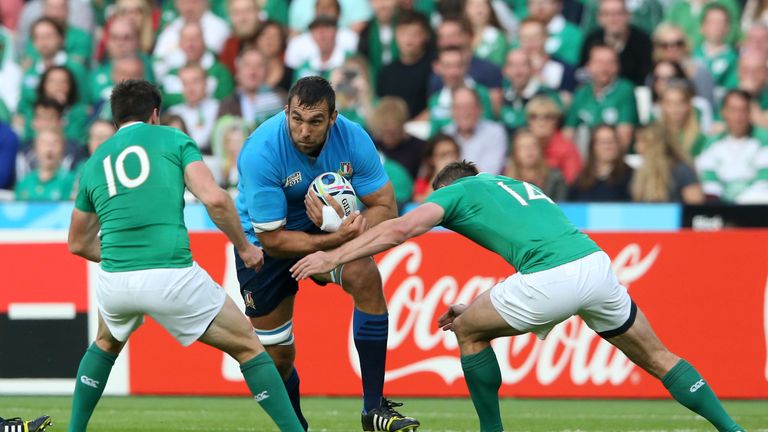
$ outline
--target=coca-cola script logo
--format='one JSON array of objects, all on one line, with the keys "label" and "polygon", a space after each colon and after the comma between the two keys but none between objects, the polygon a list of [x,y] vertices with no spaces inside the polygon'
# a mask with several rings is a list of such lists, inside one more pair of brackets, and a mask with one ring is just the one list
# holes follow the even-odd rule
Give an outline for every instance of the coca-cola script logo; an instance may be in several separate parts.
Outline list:
[{"label": "coca-cola script logo", "polygon": [[[407,242],[385,254],[378,264],[385,287],[398,284],[388,302],[390,319],[388,346],[390,353],[415,347],[423,354],[418,360],[402,365],[393,364],[393,355],[389,356],[386,380],[390,381],[425,372],[438,375],[448,385],[463,376],[456,338],[452,332],[444,332],[436,326],[436,319],[452,303],[467,303],[508,276],[472,276],[462,284],[452,275],[443,275],[428,288],[419,273],[423,260],[422,248],[415,242]],[[572,317],[554,328],[545,340],[539,340],[532,334],[494,340],[493,347],[499,361],[503,383],[514,384],[533,375],[539,384],[544,385],[552,383],[565,374],[573,384],[620,385],[633,375],[634,365],[618,350],[603,340],[578,317]],[[621,283],[627,287],[647,273],[660,253],[661,246],[655,245],[644,257],[639,245],[633,243],[628,245],[614,257],[612,267]],[[360,376],[360,366],[352,335],[352,326],[350,321],[348,355],[353,368]],[[399,268],[407,275],[403,280],[395,281],[391,277]]]}]

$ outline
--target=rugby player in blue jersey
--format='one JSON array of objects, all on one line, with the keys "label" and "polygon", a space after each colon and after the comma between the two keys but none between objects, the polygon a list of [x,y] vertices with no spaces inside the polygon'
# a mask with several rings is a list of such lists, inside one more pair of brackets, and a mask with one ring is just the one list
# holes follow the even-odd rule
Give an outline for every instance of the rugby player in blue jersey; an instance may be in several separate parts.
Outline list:
[{"label": "rugby player in blue jersey", "polygon": [[[259,271],[247,268],[236,253],[238,277],[248,316],[261,340],[280,371],[297,414],[306,430],[307,423],[301,412],[299,400],[299,376],[294,366],[295,350],[292,323],[294,300],[299,286],[288,271],[298,259],[313,252],[335,248],[356,237],[368,228],[398,215],[392,186],[382,167],[379,156],[370,138],[360,126],[337,114],[335,107],[335,92],[327,81],[320,77],[307,77],[296,82],[289,92],[287,109],[263,123],[246,141],[238,160],[239,179],[237,205],[243,227],[249,240],[264,249],[264,265]],[[362,426],[365,431],[403,431],[416,429],[420,422],[395,411],[398,404],[383,398],[388,322],[386,301],[383,294],[381,278],[373,259],[366,257],[338,267],[326,274],[316,276],[315,281],[321,284],[333,283],[341,286],[354,300],[353,325],[354,341],[359,357],[363,388]],[[313,194],[306,194],[315,176],[329,171],[337,172],[349,180],[366,209],[362,214],[354,213],[342,221],[340,207],[331,199],[335,212],[323,208],[322,202]]]}]

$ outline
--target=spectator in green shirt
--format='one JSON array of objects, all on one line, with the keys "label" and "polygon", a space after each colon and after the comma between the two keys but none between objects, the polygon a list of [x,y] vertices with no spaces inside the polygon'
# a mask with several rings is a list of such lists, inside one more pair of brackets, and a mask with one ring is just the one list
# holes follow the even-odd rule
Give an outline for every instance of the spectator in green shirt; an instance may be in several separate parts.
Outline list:
[{"label": "spectator in green shirt", "polygon": [[660,97],[658,121],[672,136],[677,153],[681,155],[685,161],[691,163],[696,156],[700,153],[704,146],[706,139],[702,132],[701,123],[694,107],[693,102],[695,96],[691,84],[686,81],[675,80],[668,82]]},{"label": "spectator in green shirt", "polygon": [[38,162],[37,168],[18,181],[15,190],[16,200],[35,201],[50,201],[69,200],[72,194],[74,181],[74,174],[60,166],[64,155],[65,141],[61,132],[54,129],[44,129],[39,131],[34,143],[34,152]]},{"label": "spectator in green shirt", "polygon": [[591,77],[591,83],[582,85],[575,93],[574,99],[565,121],[564,135],[572,141],[575,136],[575,128],[584,125],[591,129],[600,124],[615,126],[624,151],[628,149],[632,141],[635,126],[639,124],[633,84],[618,77],[619,67],[618,56],[614,50],[606,45],[596,44],[590,49],[588,62],[586,67]]},{"label": "spectator in green shirt", "polygon": [[720,100],[725,91],[725,86],[734,79],[736,73],[738,54],[734,46],[726,41],[729,28],[729,12],[725,7],[715,4],[707,7],[702,17],[701,30],[703,41],[694,51],[693,56],[703,62],[714,79],[716,100]]},{"label": "spectator in green shirt", "polygon": [[728,87],[733,88],[737,88],[746,91],[752,98],[750,116],[753,123],[757,126],[768,129],[768,57],[761,52],[753,50],[745,50],[740,54],[738,68],[737,80]]},{"label": "spectator in green shirt", "polygon": [[[81,29],[68,24],[68,19],[70,12],[68,0],[45,0],[43,3],[43,12],[42,17],[47,18],[55,22],[63,29],[64,39],[64,50],[67,54],[70,60],[78,63],[87,68],[91,60],[93,42],[90,34]],[[26,45],[24,54],[26,58],[33,62],[37,60],[41,54],[32,43],[28,40]]]},{"label": "spectator in green shirt", "polygon": [[584,37],[579,27],[567,21],[562,14],[563,0],[528,0],[528,8],[531,16],[541,21],[546,24],[549,37],[546,44],[547,52],[559,58],[570,65],[574,66],[578,64],[581,47]]},{"label": "spectator in green shirt", "polygon": [[740,8],[735,0],[677,0],[666,10],[665,21],[674,24],[682,29],[689,39],[693,46],[697,46],[702,40],[701,28],[700,25],[703,14],[710,5],[718,5],[725,8],[729,13],[729,28],[726,40],[729,43],[736,43],[739,36],[739,26]]},{"label": "spectator in green shirt", "polygon": [[466,19],[472,24],[473,30],[473,37],[472,44],[474,55],[479,58],[489,61],[500,67],[504,64],[506,54],[509,48],[507,38],[491,4],[491,0],[466,0],[463,13]]}]

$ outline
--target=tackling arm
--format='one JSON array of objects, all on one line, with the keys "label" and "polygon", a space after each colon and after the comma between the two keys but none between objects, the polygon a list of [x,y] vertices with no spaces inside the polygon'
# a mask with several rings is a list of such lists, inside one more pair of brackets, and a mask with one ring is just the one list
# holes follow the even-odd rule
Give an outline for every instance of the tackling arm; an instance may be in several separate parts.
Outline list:
[{"label": "tackling arm", "polygon": [[68,247],[70,252],[86,259],[97,263],[101,261],[100,241],[98,234],[100,227],[100,223],[96,214],[89,212],[85,212],[75,208],[72,213],[68,237]]},{"label": "tackling arm", "polygon": [[444,209],[435,203],[426,203],[401,217],[385,221],[351,241],[334,250],[327,252],[318,252],[303,258],[290,269],[295,279],[303,279],[315,274],[327,273],[339,265],[347,263],[363,257],[370,256],[396,246],[411,238],[424,233],[440,223],[444,215]]}]

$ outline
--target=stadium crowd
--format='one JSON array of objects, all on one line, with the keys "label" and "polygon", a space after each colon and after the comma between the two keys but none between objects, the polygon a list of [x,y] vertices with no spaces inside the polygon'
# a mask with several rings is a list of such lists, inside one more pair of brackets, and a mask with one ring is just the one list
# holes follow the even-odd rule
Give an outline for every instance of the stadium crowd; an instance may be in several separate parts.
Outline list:
[{"label": "stadium crowd", "polygon": [[431,178],[446,164],[463,158],[475,162],[481,171],[508,175],[537,185],[557,201],[767,203],[768,199],[768,77],[768,0],[92,0],[0,0],[0,198],[23,200],[71,200],[84,159],[115,132],[108,100],[114,83],[139,77],[157,84],[164,96],[163,123],[183,130],[197,142],[220,185],[231,188],[237,185],[236,159],[246,137],[265,120],[283,109],[290,85],[303,76],[322,75],[335,86],[338,112],[364,126],[376,143],[400,204],[423,201],[430,192]]}]

